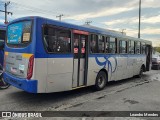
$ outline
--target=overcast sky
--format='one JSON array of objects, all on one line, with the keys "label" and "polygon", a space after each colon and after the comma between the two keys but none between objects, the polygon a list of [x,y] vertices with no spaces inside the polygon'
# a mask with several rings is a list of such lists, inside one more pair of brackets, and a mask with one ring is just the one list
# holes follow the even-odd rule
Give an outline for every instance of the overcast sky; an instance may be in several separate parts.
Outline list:
[{"label": "overcast sky", "polygon": [[[13,15],[8,15],[8,20],[11,21],[14,19],[21,17],[28,16],[40,16],[49,18],[54,19],[58,19],[55,15],[64,14],[64,17],[61,19],[65,22],[67,22],[80,25],[84,24],[86,20],[92,21],[91,25],[104,28],[113,30],[122,31],[122,29],[126,29],[125,32],[126,32],[128,36],[137,37],[138,31],[138,22],[139,4],[139,0],[10,0],[10,4],[8,7],[8,11],[13,12]],[[160,0],[142,0],[142,10],[141,33],[141,38],[143,39],[152,40],[154,46],[159,45],[160,45]],[[4,3],[8,1],[6,0],[0,0],[0,10],[4,10]],[[0,12],[0,23],[4,23],[4,13]]]}]

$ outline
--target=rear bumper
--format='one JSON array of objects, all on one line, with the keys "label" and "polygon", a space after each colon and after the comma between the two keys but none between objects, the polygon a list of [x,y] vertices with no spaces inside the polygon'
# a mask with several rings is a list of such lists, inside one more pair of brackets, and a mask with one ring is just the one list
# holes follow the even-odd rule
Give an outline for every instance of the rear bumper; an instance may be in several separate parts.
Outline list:
[{"label": "rear bumper", "polygon": [[5,72],[3,74],[4,81],[18,88],[28,92],[31,93],[37,93],[37,89],[38,81],[36,80],[29,80],[20,78],[16,78]]}]

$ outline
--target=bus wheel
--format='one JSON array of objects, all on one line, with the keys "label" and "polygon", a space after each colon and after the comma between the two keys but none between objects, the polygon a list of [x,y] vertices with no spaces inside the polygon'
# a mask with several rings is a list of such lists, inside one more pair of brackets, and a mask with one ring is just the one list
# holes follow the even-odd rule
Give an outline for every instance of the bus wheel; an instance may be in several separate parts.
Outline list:
[{"label": "bus wheel", "polygon": [[139,74],[138,73],[137,77],[140,78],[143,76],[143,65],[140,69]]},{"label": "bus wheel", "polygon": [[104,89],[104,88],[106,85],[106,73],[104,71],[100,71],[97,76],[95,85],[95,89],[99,91],[100,90]]}]

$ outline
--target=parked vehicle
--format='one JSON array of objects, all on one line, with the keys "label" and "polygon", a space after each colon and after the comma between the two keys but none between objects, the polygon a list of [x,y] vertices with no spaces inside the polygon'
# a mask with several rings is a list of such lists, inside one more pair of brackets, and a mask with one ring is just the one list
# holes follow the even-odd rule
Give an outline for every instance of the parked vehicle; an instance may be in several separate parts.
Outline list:
[{"label": "parked vehicle", "polygon": [[11,85],[9,84],[5,82],[4,83],[3,76],[3,66],[4,52],[4,47],[5,41],[4,43],[5,39],[6,31],[6,26],[4,25],[0,25],[0,89],[5,89],[9,87]]},{"label": "parked vehicle", "polygon": [[6,89],[11,85],[7,83],[6,83],[3,78],[3,69],[1,65],[0,66],[0,89]]},{"label": "parked vehicle", "polygon": [[160,70],[160,55],[153,55],[152,60],[152,69],[156,69]]},{"label": "parked vehicle", "polygon": [[1,67],[3,64],[4,54],[4,49],[3,51],[4,47],[4,43],[6,32],[6,26],[4,25],[0,25],[0,63]]}]

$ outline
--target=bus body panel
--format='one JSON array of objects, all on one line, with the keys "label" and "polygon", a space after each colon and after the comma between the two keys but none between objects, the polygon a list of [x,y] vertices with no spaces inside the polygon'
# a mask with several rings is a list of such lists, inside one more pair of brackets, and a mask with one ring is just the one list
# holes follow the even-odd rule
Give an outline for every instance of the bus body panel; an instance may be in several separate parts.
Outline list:
[{"label": "bus body panel", "polygon": [[117,66],[117,58],[119,58],[115,56],[117,55],[113,55],[107,54],[109,55],[102,54],[104,55],[90,55],[88,63],[88,79],[87,84],[88,86],[93,85],[95,85],[96,78],[98,73],[100,72],[98,71],[105,69],[108,74],[107,78],[107,82],[108,81],[116,80]]},{"label": "bus body panel", "polygon": [[134,75],[138,75],[142,66],[142,65],[146,66],[146,61],[145,63],[146,59],[146,56],[144,55],[134,55],[133,65],[133,69]]},{"label": "bus body panel", "polygon": [[34,70],[32,71],[34,71],[33,74],[35,79],[38,80],[37,93],[46,93],[47,92],[46,87],[47,89],[47,58],[35,58]]},{"label": "bus body panel", "polygon": [[[94,85],[95,83],[96,78],[98,73],[102,68],[103,70],[103,67],[98,65],[96,61],[96,57],[92,56],[90,56],[88,60],[88,71],[87,82],[87,86]],[[104,57],[98,57],[99,60],[104,60]]]},{"label": "bus body panel", "polygon": [[47,77],[47,92],[51,92],[55,91],[53,92],[64,91],[71,90],[72,88],[72,83],[73,67],[73,60],[72,55],[68,55],[71,57],[69,58],[62,58],[64,57],[58,58],[48,58],[47,65],[47,72],[48,70]]},{"label": "bus body panel", "polygon": [[[73,55],[71,54],[59,54],[47,53],[47,52],[44,47],[43,41],[42,28],[46,23],[51,24],[53,24],[52,20],[51,22],[49,21],[38,18],[37,17],[36,25],[36,29],[37,29],[36,34],[37,38],[36,47],[35,57],[36,59],[35,68],[36,68],[34,73],[35,75],[35,77],[38,81],[38,93],[41,93],[46,92],[46,93],[55,91],[54,92],[70,90],[72,89],[72,82],[73,64]],[[55,25],[56,23],[56,22],[54,23]],[[61,78],[63,79],[60,79]]]},{"label": "bus body panel", "polygon": [[36,29],[32,32],[35,32],[33,33],[35,37],[36,44],[34,50],[35,48],[35,61],[33,74],[38,81],[37,92],[38,93],[45,93],[47,92],[46,88],[47,90],[47,61],[48,55],[47,55],[43,45],[42,26],[42,25],[46,23],[46,20],[37,18],[35,16],[34,28]]},{"label": "bus body panel", "polygon": [[127,65],[127,69],[125,70],[127,73],[127,77],[130,78],[134,76],[134,72],[133,65],[134,58],[133,55],[128,55]]},{"label": "bus body panel", "polygon": [[[145,64],[146,59],[145,55],[131,55],[125,54],[127,55],[118,55],[120,56],[114,55],[97,55],[96,54],[94,58],[93,56],[95,55],[92,55],[92,57],[89,57],[88,77],[87,85],[90,86],[90,85],[94,85],[95,83],[96,78],[99,71],[105,68],[108,73],[108,82],[111,81],[115,81],[124,79],[133,77],[134,76],[139,74],[140,69],[142,66],[142,65],[146,66],[146,62]],[[105,57],[111,56],[109,60],[111,64],[107,65],[104,68],[103,63],[107,60],[103,58]],[[99,56],[97,62],[96,62],[95,58],[96,57]],[[137,62],[132,62],[135,60]]]},{"label": "bus body panel", "polygon": [[21,53],[9,52],[5,52],[5,65],[6,63],[5,68],[5,72],[9,73],[16,76],[20,78],[26,78],[27,76],[28,63],[29,61],[30,56],[34,55],[32,54]]}]

